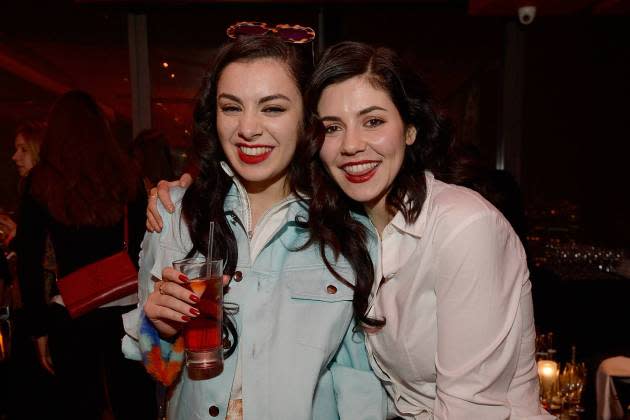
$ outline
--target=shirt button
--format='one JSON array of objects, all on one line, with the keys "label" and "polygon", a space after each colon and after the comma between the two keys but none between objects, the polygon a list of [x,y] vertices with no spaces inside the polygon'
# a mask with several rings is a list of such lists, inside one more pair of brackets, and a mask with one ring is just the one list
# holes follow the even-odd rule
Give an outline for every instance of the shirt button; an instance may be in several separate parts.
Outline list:
[{"label": "shirt button", "polygon": [[335,294],[337,291],[337,287],[333,285],[328,285],[326,289],[327,293],[330,294]]},{"label": "shirt button", "polygon": [[228,338],[223,338],[222,342],[222,346],[224,350],[229,350],[232,344],[230,339]]},{"label": "shirt button", "polygon": [[219,408],[217,406],[213,405],[209,407],[209,412],[210,416],[214,417],[218,416],[219,412]]},{"label": "shirt button", "polygon": [[240,282],[241,281],[243,276],[241,271],[236,271],[234,274],[234,279],[236,282]]}]

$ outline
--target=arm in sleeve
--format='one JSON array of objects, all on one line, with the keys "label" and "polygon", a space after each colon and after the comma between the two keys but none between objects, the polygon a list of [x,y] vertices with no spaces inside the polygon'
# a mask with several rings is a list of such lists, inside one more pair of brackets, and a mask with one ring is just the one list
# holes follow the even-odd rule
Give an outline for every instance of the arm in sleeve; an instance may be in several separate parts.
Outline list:
[{"label": "arm in sleeve", "polygon": [[[435,419],[458,419],[481,418],[490,420],[511,418],[526,419],[549,419],[538,403],[538,386],[533,348],[535,338],[528,273],[525,255],[519,240],[507,222],[498,214],[489,212],[478,216],[449,232],[449,237],[438,244],[436,273],[437,322],[438,346],[436,358],[437,380],[437,396],[434,409]],[[517,381],[520,389],[517,396],[511,389]]]},{"label": "arm in sleeve", "polygon": [[344,420],[348,419],[365,420],[381,420],[386,417],[387,407],[387,399],[385,391],[380,382],[371,369],[368,360],[364,334],[360,331],[354,332],[354,321],[349,327],[338,351],[329,366],[331,372],[336,401],[340,419]]},{"label": "arm in sleeve", "polygon": [[27,329],[30,335],[36,337],[47,335],[48,327],[45,323],[47,306],[45,299],[44,269],[43,262],[47,232],[47,225],[48,215],[46,211],[32,196],[27,189],[22,198],[19,213],[19,221],[16,238],[17,266],[17,274],[24,307]]},{"label": "arm in sleeve", "polygon": [[157,330],[144,314],[142,309],[154,287],[155,281],[161,273],[161,269],[171,261],[177,259],[175,250],[166,251],[160,243],[161,235],[173,235],[171,229],[172,215],[167,217],[166,212],[160,209],[163,213],[164,228],[161,233],[146,233],[140,250],[138,281],[138,307],[122,316],[126,334],[122,343],[122,350],[127,358],[135,360],[142,360],[148,372],[165,385],[171,384],[177,377],[182,369],[184,352],[183,343],[183,338],[179,337],[173,341],[161,339]]},{"label": "arm in sleeve", "polygon": [[147,204],[147,196],[141,181],[138,181],[138,191],[134,200],[130,201],[127,205],[128,227],[128,253],[135,265],[138,260],[145,232],[146,212]]}]

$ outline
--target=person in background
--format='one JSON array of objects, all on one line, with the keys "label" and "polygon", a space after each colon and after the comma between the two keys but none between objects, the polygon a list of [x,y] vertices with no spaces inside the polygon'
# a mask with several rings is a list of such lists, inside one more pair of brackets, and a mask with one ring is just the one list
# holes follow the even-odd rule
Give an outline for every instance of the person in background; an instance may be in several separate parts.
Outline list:
[{"label": "person in background", "polygon": [[126,207],[129,214],[129,252],[133,261],[137,260],[143,222],[144,199],[140,179],[128,157],[122,153],[111,133],[108,122],[94,99],[83,91],[70,91],[60,97],[50,111],[39,163],[33,169],[25,184],[19,212],[19,223],[16,238],[17,270],[28,330],[36,343],[39,360],[43,367],[56,377],[60,390],[60,417],[68,419],[99,419],[110,405],[116,419],[154,419],[156,407],[152,382],[141,365],[125,359],[120,350],[120,341],[124,335],[121,314],[133,308],[138,299],[134,294],[105,305],[75,319],[70,318],[58,296],[49,306],[45,300],[43,258],[46,238],[49,233],[56,254],[59,276],[64,276],[86,265],[119,252],[123,247],[123,229]]},{"label": "person in background", "polygon": [[138,134],[133,142],[133,150],[132,155],[134,160],[139,167],[142,175],[143,184],[148,195],[151,189],[157,185],[158,181],[165,179],[172,179],[174,176],[174,166],[170,148],[166,136],[160,131],[153,129],[145,129]]},{"label": "person in background", "polygon": [[45,129],[45,124],[35,121],[27,121],[18,126],[14,143],[15,147],[15,152],[12,158],[16,165],[20,177],[25,178],[34,166],[38,163],[40,156],[40,150]]},{"label": "person in background", "polygon": [[[127,329],[129,337],[122,343],[129,357],[143,357],[148,370],[172,389],[168,405],[168,418],[184,420],[213,417],[224,419],[355,419],[359,420],[382,419],[386,408],[385,393],[368,365],[361,331],[355,331],[353,293],[370,275],[352,270],[362,260],[369,261],[368,253],[350,255],[338,247],[320,248],[311,243],[303,222],[308,216],[302,193],[308,192],[308,179],[295,177],[300,161],[293,156],[304,148],[302,87],[307,76],[300,48],[272,36],[243,36],[219,49],[207,74],[194,113],[196,143],[200,163],[199,174],[188,190],[174,189],[174,214],[160,207],[163,226],[160,233],[148,233],[144,240],[139,279],[139,291],[143,307],[138,330]],[[182,274],[169,267],[174,260],[207,253],[209,221],[214,221],[214,257],[221,256],[226,263],[225,274],[234,277],[224,300],[239,309],[232,319],[236,329],[228,336],[233,354],[225,360],[223,373],[210,380],[192,380],[182,368],[183,350],[181,328],[200,313],[196,306],[200,298],[182,285]],[[326,267],[320,253],[339,256]]]},{"label": "person in background", "polygon": [[[15,148],[15,152],[12,157],[20,178],[18,189],[21,194],[23,185],[32,168],[39,162],[40,149],[45,128],[45,124],[35,121],[28,121],[19,125],[16,131],[14,144]],[[9,248],[11,242],[15,237],[17,230],[17,224],[8,214],[0,213],[0,230],[2,234],[0,239],[5,248]]]}]

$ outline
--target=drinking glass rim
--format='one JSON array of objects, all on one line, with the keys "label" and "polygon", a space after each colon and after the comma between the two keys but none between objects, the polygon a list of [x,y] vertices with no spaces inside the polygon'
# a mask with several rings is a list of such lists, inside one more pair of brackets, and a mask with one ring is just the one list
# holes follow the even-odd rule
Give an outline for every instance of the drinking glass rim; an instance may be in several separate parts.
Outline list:
[{"label": "drinking glass rim", "polygon": [[[188,257],[190,258],[185,258],[177,260],[174,260],[171,264],[172,266],[184,264],[193,265],[198,265],[207,264],[207,258],[205,257]],[[221,270],[223,270],[223,259],[213,259],[212,258],[211,263],[216,263],[218,262],[221,266]]]}]

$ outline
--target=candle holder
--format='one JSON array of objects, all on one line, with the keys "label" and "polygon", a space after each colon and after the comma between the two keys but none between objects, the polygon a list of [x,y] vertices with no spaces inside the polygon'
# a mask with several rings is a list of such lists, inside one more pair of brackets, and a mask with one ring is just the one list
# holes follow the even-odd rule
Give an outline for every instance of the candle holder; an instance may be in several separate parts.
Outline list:
[{"label": "candle holder", "polygon": [[540,379],[540,398],[543,406],[548,409],[553,410],[554,400],[554,396],[556,396],[558,389],[559,368],[558,363],[552,360],[540,360],[537,362],[539,381]]}]

